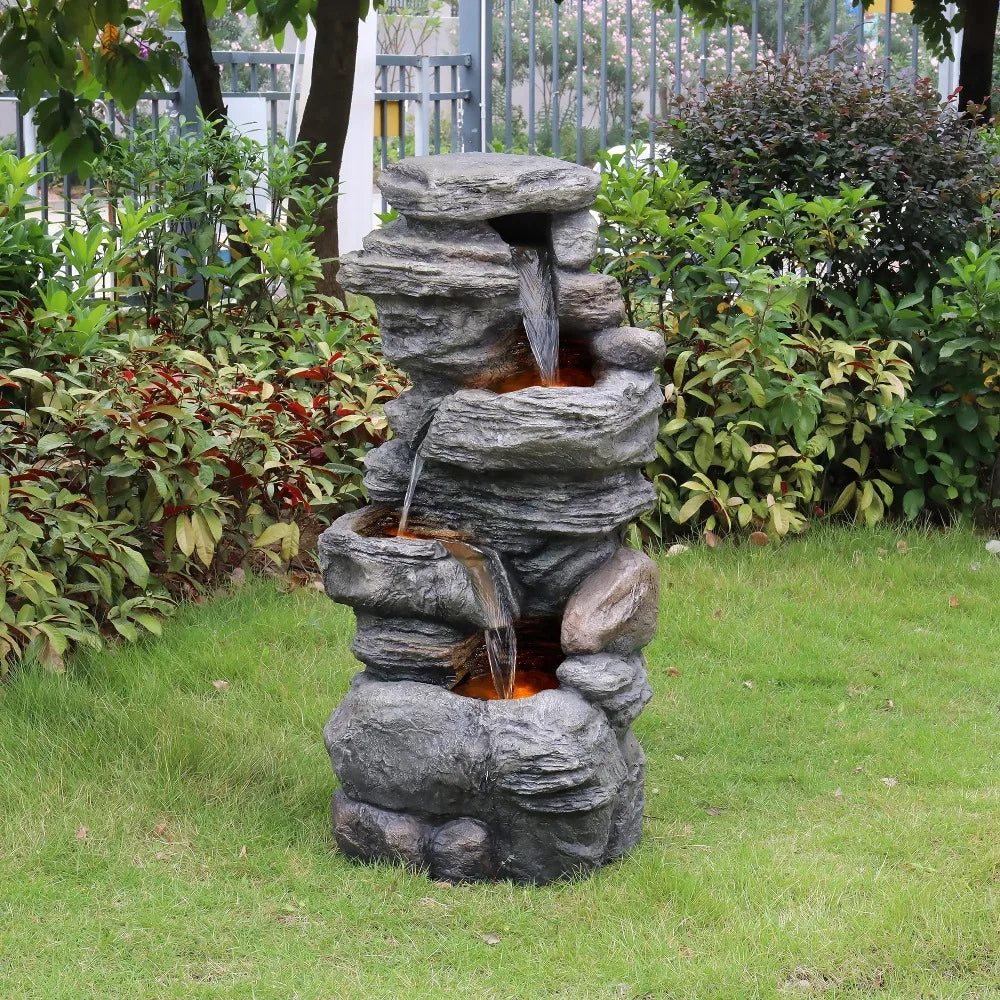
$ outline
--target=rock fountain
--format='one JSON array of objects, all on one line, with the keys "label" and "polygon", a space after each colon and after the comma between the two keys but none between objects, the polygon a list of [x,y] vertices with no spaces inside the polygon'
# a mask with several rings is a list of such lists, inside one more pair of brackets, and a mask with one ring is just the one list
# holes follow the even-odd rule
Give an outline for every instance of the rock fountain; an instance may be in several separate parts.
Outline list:
[{"label": "rock fountain", "polygon": [[326,743],[340,784],[332,803],[333,830],[340,849],[356,859],[396,861],[448,881],[507,878],[538,884],[588,870],[624,854],[641,836],[645,757],[630,727],[651,695],[641,649],[654,636],[659,578],[654,562],[623,544],[626,527],[655,500],[641,469],[653,454],[662,397],[654,372],[664,347],[656,333],[622,326],[623,309],[615,279],[590,272],[598,231],[590,211],[599,178],[586,168],[543,157],[461,153],[406,160],[382,173],[379,186],[402,218],[368,236],[363,250],[342,260],[343,285],[376,301],[386,356],[409,373],[414,385],[386,408],[395,438],[368,455],[365,481],[372,505],[337,520],[320,538],[320,559],[328,595],[356,609],[355,655],[365,666],[325,728]]}]

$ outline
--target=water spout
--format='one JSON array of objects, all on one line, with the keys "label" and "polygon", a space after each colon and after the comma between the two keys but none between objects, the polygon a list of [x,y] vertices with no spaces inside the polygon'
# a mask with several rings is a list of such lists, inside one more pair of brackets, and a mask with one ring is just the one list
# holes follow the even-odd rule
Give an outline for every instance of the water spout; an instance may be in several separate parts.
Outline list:
[{"label": "water spout", "polygon": [[551,250],[542,247],[513,246],[511,251],[513,265],[518,275],[520,304],[527,338],[544,384],[555,384],[558,376],[559,358],[559,329],[552,258]]},{"label": "water spout", "polygon": [[487,620],[487,627],[484,635],[486,651],[494,686],[498,695],[507,700],[514,696],[517,658],[517,641],[513,623],[514,600],[507,574],[498,554],[490,549],[455,540],[442,541],[446,549],[462,562],[469,576],[474,592]]}]

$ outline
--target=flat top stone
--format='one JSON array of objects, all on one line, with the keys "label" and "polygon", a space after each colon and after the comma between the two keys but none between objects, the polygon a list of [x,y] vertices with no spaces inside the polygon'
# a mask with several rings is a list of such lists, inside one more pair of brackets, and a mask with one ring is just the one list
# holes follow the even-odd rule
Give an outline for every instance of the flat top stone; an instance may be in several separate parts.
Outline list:
[{"label": "flat top stone", "polygon": [[403,215],[415,219],[474,221],[527,212],[569,212],[588,207],[594,201],[599,183],[599,175],[585,167],[548,157],[495,153],[458,153],[409,158],[382,171],[378,185],[392,206]]}]

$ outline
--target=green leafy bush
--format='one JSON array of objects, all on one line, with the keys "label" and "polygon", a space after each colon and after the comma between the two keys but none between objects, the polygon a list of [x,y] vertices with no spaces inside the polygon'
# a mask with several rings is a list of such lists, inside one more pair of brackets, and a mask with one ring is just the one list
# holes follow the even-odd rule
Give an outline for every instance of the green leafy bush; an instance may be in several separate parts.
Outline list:
[{"label": "green leafy bush", "polygon": [[921,272],[936,276],[941,265],[978,232],[983,207],[997,183],[996,159],[977,129],[963,116],[943,111],[933,82],[919,79],[911,86],[892,85],[881,69],[842,64],[833,69],[816,59],[807,66],[792,52],[777,61],[763,64],[755,71],[708,84],[703,98],[680,99],[674,120],[662,124],[661,137],[694,179],[706,181],[712,194],[734,203],[746,200],[756,208],[776,189],[810,198],[837,196],[843,184],[856,189],[868,183],[871,195],[880,202],[878,235],[863,245],[846,245],[829,254],[827,281],[854,290],[865,277],[895,293],[912,291]]},{"label": "green leafy bush", "polygon": [[709,197],[705,183],[691,181],[676,162],[637,167],[616,156],[607,162],[597,207],[603,213],[604,268],[622,282],[631,321],[660,326],[668,343],[663,375],[665,402],[656,462],[650,468],[660,504],[646,525],[659,538],[681,525],[699,523],[704,530],[763,530],[780,536],[801,529],[808,517],[844,511],[872,524],[894,503],[900,476],[886,456],[904,445],[921,414],[906,400],[912,371],[903,338],[918,318],[911,301],[894,302],[886,295],[858,306],[823,279],[830,250],[865,246],[876,227],[868,188],[842,188],[838,197],[805,198],[776,191],[755,208]]},{"label": "green leafy bush", "polygon": [[[381,407],[404,383],[382,360],[373,323],[312,292],[318,264],[310,246],[311,223],[290,224],[279,206],[287,195],[303,204],[326,195],[301,186],[306,160],[293,150],[277,156],[267,165],[273,209],[265,214],[239,187],[190,192],[181,183],[184,162],[206,164],[219,139],[210,134],[181,146],[178,161],[151,174],[150,149],[163,152],[161,135],[137,144],[136,179],[158,187],[156,204],[119,197],[107,223],[90,201],[80,205],[82,225],[49,238],[27,193],[38,163],[0,155],[0,191],[12,192],[15,210],[0,218],[0,242],[23,267],[0,273],[0,674],[25,656],[57,669],[71,644],[159,630],[159,619],[177,600],[228,580],[238,567],[288,566],[306,560],[311,537],[326,519],[361,503],[362,456],[387,433]],[[261,166],[260,151],[236,139],[230,155]],[[249,168],[241,179],[256,184],[262,177]],[[239,234],[237,255],[229,259],[232,233]],[[127,169],[127,153],[119,150],[118,171]]]},{"label": "green leafy bush", "polygon": [[662,329],[668,346],[663,372],[665,402],[657,460],[650,469],[661,501],[648,527],[658,537],[692,522],[712,531],[741,528],[781,534],[802,528],[809,517],[848,513],[871,524],[890,514],[975,514],[989,503],[1000,429],[1000,252],[987,222],[983,247],[969,242],[963,254],[944,261],[936,285],[923,276],[914,290],[896,295],[864,278],[851,290],[830,281],[830,255],[862,251],[878,239],[883,217],[868,185],[810,199],[776,189],[753,207],[713,198],[705,181],[693,181],[675,161],[636,165],[636,158],[608,157],[597,207],[603,213],[604,269],[621,282],[630,322]]}]

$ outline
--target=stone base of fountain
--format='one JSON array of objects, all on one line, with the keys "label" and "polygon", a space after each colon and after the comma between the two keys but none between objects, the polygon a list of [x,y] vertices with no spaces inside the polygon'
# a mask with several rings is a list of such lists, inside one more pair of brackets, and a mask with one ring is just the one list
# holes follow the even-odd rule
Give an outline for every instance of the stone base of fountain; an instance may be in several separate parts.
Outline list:
[{"label": "stone base of fountain", "polygon": [[[625,326],[616,283],[588,269],[596,249],[596,226],[589,212],[598,177],[586,169],[543,158],[491,154],[413,158],[383,172],[380,185],[403,219],[369,236],[363,252],[345,257],[340,275],[346,287],[376,300],[386,354],[410,373],[415,386],[386,408],[396,439],[369,454],[365,483],[374,506],[339,519],[320,539],[320,556],[327,593],[358,612],[354,654],[365,665],[325,728],[326,745],[341,786],[331,805],[334,834],[343,853],[366,861],[395,861],[448,881],[505,878],[536,884],[589,870],[627,852],[641,836],[645,761],[631,727],[651,695],[641,650],[653,637],[658,603],[658,571],[651,559],[622,545],[627,524],[651,506],[655,494],[640,470],[652,458],[662,397],[653,371],[664,353],[660,335]],[[535,247],[552,269],[547,325],[558,332],[561,373],[544,380],[534,366],[525,331],[545,326],[523,309],[511,244]],[[496,615],[475,579],[485,568],[500,576],[520,669],[505,699],[483,634],[496,634]],[[400,511],[418,452],[423,465],[406,531],[399,531]]]}]

